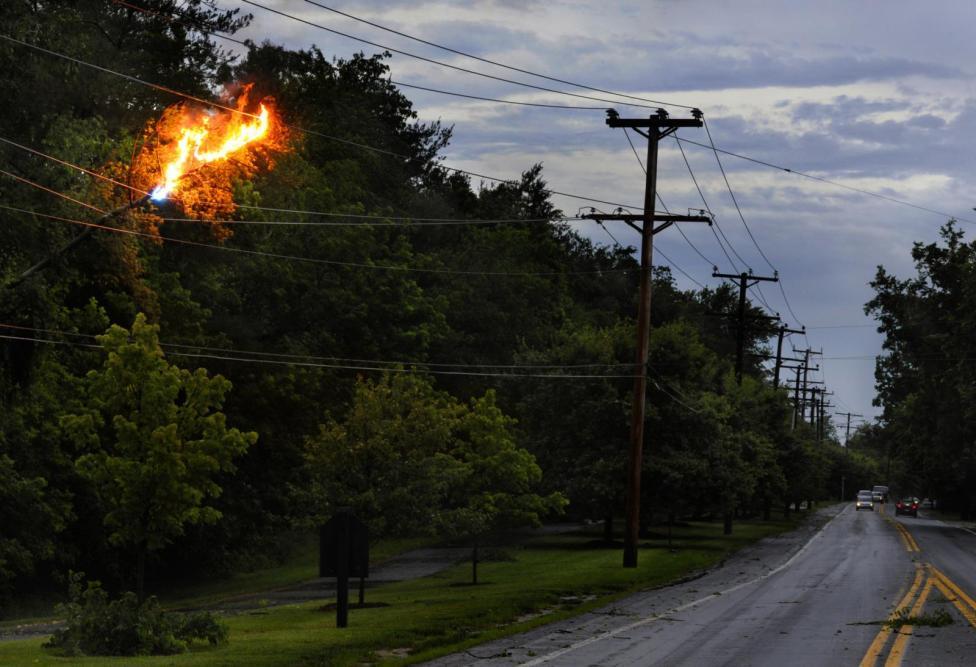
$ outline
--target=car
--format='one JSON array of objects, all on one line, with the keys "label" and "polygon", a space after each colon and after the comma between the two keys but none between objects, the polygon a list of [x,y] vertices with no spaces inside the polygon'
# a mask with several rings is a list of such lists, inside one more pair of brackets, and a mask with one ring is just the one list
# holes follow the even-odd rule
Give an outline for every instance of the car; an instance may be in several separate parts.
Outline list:
[{"label": "car", "polygon": [[871,494],[873,502],[878,503],[884,503],[884,496],[882,492],[878,491],[872,491]]},{"label": "car", "polygon": [[918,514],[919,499],[915,497],[905,497],[897,502],[895,510],[897,515],[903,514],[912,516],[917,518]]},{"label": "car", "polygon": [[855,507],[856,511],[860,511],[862,509],[867,509],[873,511],[874,507],[874,502],[873,493],[868,490],[862,490],[858,492],[856,500]]},{"label": "car", "polygon": [[882,485],[877,485],[872,488],[872,492],[876,493],[880,493],[881,497],[880,502],[886,503],[888,501],[889,493],[889,487]]}]

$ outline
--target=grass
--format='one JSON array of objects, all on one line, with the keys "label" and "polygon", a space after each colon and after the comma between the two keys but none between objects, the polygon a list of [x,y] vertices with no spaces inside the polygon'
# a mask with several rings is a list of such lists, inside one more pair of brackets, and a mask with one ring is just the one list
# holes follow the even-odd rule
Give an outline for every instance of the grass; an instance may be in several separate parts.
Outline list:
[{"label": "grass", "polygon": [[201,646],[178,656],[127,658],[63,658],[41,648],[42,639],[0,642],[0,664],[49,665],[185,665],[204,666],[233,665],[308,665],[411,664],[587,611],[634,591],[668,583],[719,562],[734,551],[762,537],[791,529],[793,521],[737,522],[734,536],[721,536],[721,524],[693,523],[674,530],[674,548],[669,550],[665,539],[642,540],[638,568],[622,569],[620,549],[601,548],[593,542],[595,534],[579,533],[542,537],[508,550],[515,559],[480,563],[478,586],[470,585],[470,564],[461,564],[432,577],[369,589],[366,598],[368,609],[350,609],[349,628],[335,629],[335,611],[321,609],[327,600],[260,610],[224,618],[230,629],[230,644],[216,648]]},{"label": "grass", "polygon": [[953,618],[946,610],[941,608],[929,613],[912,616],[908,608],[903,608],[898,611],[893,618],[886,621],[884,625],[892,629],[896,629],[906,626],[944,627],[953,623]]},{"label": "grass", "polygon": [[[291,556],[280,565],[234,575],[228,578],[211,582],[197,583],[174,587],[157,596],[165,608],[186,608],[207,606],[226,598],[265,591],[271,591],[300,583],[318,577],[318,536],[310,535],[298,543]],[[370,564],[374,566],[400,553],[417,548],[431,545],[431,538],[411,538],[407,539],[387,539],[370,546]]]}]

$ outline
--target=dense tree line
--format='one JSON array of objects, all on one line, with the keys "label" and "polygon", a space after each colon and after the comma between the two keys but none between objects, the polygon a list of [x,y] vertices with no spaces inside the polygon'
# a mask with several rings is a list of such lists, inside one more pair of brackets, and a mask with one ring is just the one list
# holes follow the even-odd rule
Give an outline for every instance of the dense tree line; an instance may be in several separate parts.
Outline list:
[{"label": "dense tree line", "polygon": [[976,282],[976,242],[966,243],[962,232],[952,220],[941,229],[939,242],[914,245],[912,253],[917,275],[902,280],[880,267],[872,284],[876,293],[865,309],[877,318],[885,338],[884,353],[876,363],[877,402],[885,409],[879,424],[862,430],[853,444],[881,459],[890,478],[901,494],[932,498],[970,519],[976,511],[976,437],[972,412],[976,370],[972,362],[976,341],[969,319],[974,311],[974,286]]},{"label": "dense tree line", "polygon": [[[68,569],[82,569],[117,586],[133,586],[134,561],[154,578],[219,574],[277,559],[291,532],[316,523],[338,506],[353,505],[380,535],[427,533],[466,539],[558,511],[612,523],[622,509],[637,287],[633,249],[598,245],[558,218],[540,166],[527,165],[519,181],[485,186],[442,167],[439,156],[453,129],[417,120],[410,101],[388,80],[384,54],[332,61],[316,49],[296,51],[265,43],[234,59],[210,34],[236,32],[250,17],[216,9],[204,0],[81,1],[15,0],[0,6],[0,21],[13,37],[202,98],[249,83],[254,99],[269,99],[291,127],[277,149],[226,172],[208,195],[237,203],[228,220],[163,221],[192,216],[172,202],[114,217],[111,226],[138,234],[88,232],[43,215],[92,220],[91,211],[7,176],[0,179],[0,343],[0,588],[8,593],[62,581]],[[758,361],[749,362],[741,387],[733,381],[734,333],[729,322],[708,313],[732,310],[737,296],[729,286],[690,292],[678,289],[667,270],[657,270],[654,280],[644,522],[687,516],[734,517],[834,494],[839,473],[872,463],[843,457],[834,442],[818,443],[803,422],[794,430],[787,393],[773,390]],[[152,185],[152,160],[142,160],[167,109],[180,102],[171,95],[6,42],[0,44],[0,83],[17,102],[0,113],[0,135],[128,184]],[[4,143],[0,148],[4,170],[107,211],[128,203],[132,192]],[[281,221],[289,210],[389,216],[380,220],[288,214],[287,220],[356,222],[345,226],[245,225],[233,221]],[[467,225],[410,225],[409,219],[515,220]],[[748,350],[761,353],[771,331],[765,326],[748,331]],[[251,251],[222,252],[180,240]],[[47,258],[50,263],[23,279],[29,267]],[[283,255],[329,261],[289,261]]]}]

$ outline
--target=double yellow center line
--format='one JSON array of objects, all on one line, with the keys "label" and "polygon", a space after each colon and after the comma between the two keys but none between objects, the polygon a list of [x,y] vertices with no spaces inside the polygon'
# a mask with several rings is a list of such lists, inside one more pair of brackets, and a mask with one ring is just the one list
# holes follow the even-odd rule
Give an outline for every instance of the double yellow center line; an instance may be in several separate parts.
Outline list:
[{"label": "double yellow center line", "polygon": [[891,521],[898,531],[904,545],[909,553],[916,553],[920,552],[920,548],[909,531],[904,525],[897,521]]},{"label": "double yellow center line", "polygon": [[[860,667],[874,667],[884,652],[892,635],[897,635],[884,662],[884,667],[899,667],[903,659],[914,628],[910,625],[903,625],[895,629],[892,624],[905,614],[911,617],[916,617],[921,613],[933,587],[939,590],[947,600],[951,601],[972,627],[976,628],[976,602],[942,572],[929,563],[916,563],[913,582],[869,647],[864,657],[860,663]],[[896,528],[904,546],[909,553],[917,553],[921,550],[910,533],[902,524],[887,518]]]}]

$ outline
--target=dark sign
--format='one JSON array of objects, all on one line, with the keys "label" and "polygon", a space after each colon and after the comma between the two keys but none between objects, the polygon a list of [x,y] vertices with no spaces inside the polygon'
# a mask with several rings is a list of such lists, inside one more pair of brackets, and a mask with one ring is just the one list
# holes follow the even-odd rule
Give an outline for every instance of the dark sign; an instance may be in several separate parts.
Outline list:
[{"label": "dark sign", "polygon": [[336,577],[337,627],[348,627],[348,581],[350,577],[360,577],[360,602],[363,596],[362,579],[368,576],[368,530],[365,524],[353,515],[349,508],[341,508],[320,530],[320,547],[319,570],[320,577]]},{"label": "dark sign", "polygon": [[347,508],[339,510],[320,530],[319,577],[336,577],[344,575],[350,577],[368,578],[369,543],[368,542],[368,527]]}]

